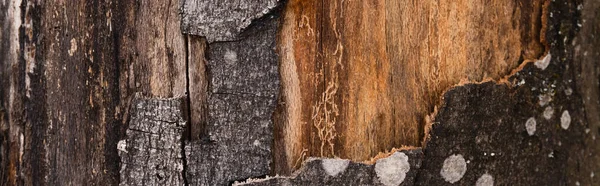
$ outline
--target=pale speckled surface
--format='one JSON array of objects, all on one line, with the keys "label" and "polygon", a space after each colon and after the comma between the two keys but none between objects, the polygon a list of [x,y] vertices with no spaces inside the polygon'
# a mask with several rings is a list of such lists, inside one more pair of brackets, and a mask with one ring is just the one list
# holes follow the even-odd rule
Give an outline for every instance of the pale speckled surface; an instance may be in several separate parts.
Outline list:
[{"label": "pale speckled surface", "polygon": [[119,155],[121,158],[120,185],[184,185],[183,170],[183,155],[181,146],[183,130],[186,122],[182,117],[183,99],[157,99],[137,98],[132,102],[131,115],[132,117],[127,130],[125,139],[118,142]]},{"label": "pale speckled surface", "polygon": [[182,30],[184,33],[207,37],[208,42],[223,41],[231,41],[240,39],[240,34],[256,19],[268,13],[277,6],[279,0],[185,0],[182,4],[181,12],[182,22]]}]

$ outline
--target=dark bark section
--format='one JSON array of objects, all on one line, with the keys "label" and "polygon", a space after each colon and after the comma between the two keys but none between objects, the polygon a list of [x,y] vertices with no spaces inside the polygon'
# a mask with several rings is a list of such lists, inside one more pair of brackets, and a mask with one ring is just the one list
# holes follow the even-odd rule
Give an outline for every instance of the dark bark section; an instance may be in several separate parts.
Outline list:
[{"label": "dark bark section", "polygon": [[254,20],[263,16],[277,6],[279,0],[251,0],[253,1],[244,0],[183,0],[182,7],[182,21],[181,28],[183,33],[205,37],[210,42],[239,40],[241,34]]},{"label": "dark bark section", "polygon": [[276,103],[279,86],[279,78],[277,60],[277,56],[275,52],[275,39],[276,31],[279,20],[277,15],[270,15],[256,22],[245,32],[240,37],[245,39],[232,42],[218,42],[209,44],[207,56],[208,60],[207,66],[209,83],[208,88],[208,111],[207,122],[200,140],[191,142],[186,148],[188,167],[187,175],[190,185],[222,185],[229,184],[234,181],[269,174],[271,159],[271,149],[273,138],[273,129],[272,116]]},{"label": "dark bark section", "polygon": [[[394,185],[391,183],[397,183],[401,186],[412,185],[420,167],[423,154],[419,148],[414,150],[405,150],[397,151],[395,155],[382,159],[373,165],[354,162],[348,160],[334,159],[315,159],[311,158],[306,161],[301,169],[300,169],[290,177],[277,177],[267,178],[263,180],[256,180],[250,179],[245,182],[233,185],[326,185]],[[383,160],[395,158],[393,156],[403,156],[407,158],[396,161],[386,162]],[[401,170],[393,168],[409,165],[408,169]],[[340,163],[327,162],[329,161],[337,161]],[[386,171],[390,171],[391,174],[386,174]],[[400,177],[393,177],[402,174],[404,174]]]},{"label": "dark bark section", "polygon": [[155,99],[137,98],[132,102],[131,109],[131,119],[124,139],[118,143],[119,153],[121,157],[121,167],[120,174],[121,180],[120,185],[184,185],[183,170],[184,165],[182,149],[182,133],[187,120],[183,116],[184,109],[186,108],[184,100],[180,98],[168,99]]},{"label": "dark bark section", "polygon": [[[572,182],[580,182],[581,185],[600,185],[600,179],[596,178],[600,171],[600,145],[597,140],[600,136],[600,60],[600,32],[600,11],[600,1],[584,0],[583,2],[577,1],[569,6],[558,6],[564,14],[581,14],[580,19],[557,19],[556,25],[560,25],[561,33],[566,32],[571,33],[575,32],[575,35],[560,35],[568,39],[561,45],[566,49],[565,54],[569,62],[569,66],[568,70],[574,74],[573,79],[576,89],[573,90],[580,95],[585,116],[581,119],[585,121],[586,127],[585,132],[587,135],[579,143],[580,151],[574,151],[578,158],[570,159],[567,169],[568,176]],[[558,24],[558,20],[562,21]]]},{"label": "dark bark section", "polygon": [[[112,33],[110,26],[110,1],[84,1],[77,4],[54,2],[24,1],[19,5],[13,5],[12,10],[1,12],[5,14],[11,11],[19,10],[19,15],[7,16],[3,20],[11,20],[3,24],[2,44],[11,43],[2,57],[2,107],[6,109],[4,116],[8,116],[3,122],[3,142],[8,152],[2,155],[3,170],[2,174],[7,180],[2,184],[13,185],[47,185],[116,184],[118,179],[118,158],[116,148],[104,148],[108,146],[116,146],[117,139],[113,129],[118,120],[115,114],[115,108],[119,100],[117,96],[117,82]],[[15,38],[9,24],[16,24],[19,32]],[[13,4],[18,1],[6,1]]]}]

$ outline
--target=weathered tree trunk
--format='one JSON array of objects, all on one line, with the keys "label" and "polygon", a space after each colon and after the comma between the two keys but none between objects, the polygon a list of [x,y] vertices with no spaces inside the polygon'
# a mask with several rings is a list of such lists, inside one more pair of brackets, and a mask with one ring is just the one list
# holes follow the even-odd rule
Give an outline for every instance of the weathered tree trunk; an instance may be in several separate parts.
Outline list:
[{"label": "weathered tree trunk", "polygon": [[513,1],[433,0],[415,1],[393,0],[358,1],[338,0],[325,1],[305,0],[180,0],[156,1],[112,0],[56,1],[4,0],[0,5],[0,184],[12,185],[367,185],[600,185],[594,174],[600,174],[600,145],[596,139],[600,133],[600,21],[600,2],[596,0],[553,0]]}]

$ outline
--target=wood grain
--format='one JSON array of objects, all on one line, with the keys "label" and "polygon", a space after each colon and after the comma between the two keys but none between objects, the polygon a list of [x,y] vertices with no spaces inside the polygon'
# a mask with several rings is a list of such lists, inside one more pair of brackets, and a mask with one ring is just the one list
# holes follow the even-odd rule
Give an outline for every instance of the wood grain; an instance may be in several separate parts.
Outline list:
[{"label": "wood grain", "polygon": [[451,0],[403,1],[350,1],[346,0],[324,1],[309,1],[291,0],[287,3],[279,36],[280,65],[282,80],[282,96],[276,118],[276,132],[275,159],[275,172],[286,172],[298,167],[300,161],[309,156],[338,157],[363,160],[394,147],[409,146],[420,146],[424,133],[424,119],[439,102],[441,93],[462,81],[481,81],[488,78],[500,79],[526,59],[536,59],[544,53],[542,20],[543,0],[525,1],[504,0],[500,1]]}]

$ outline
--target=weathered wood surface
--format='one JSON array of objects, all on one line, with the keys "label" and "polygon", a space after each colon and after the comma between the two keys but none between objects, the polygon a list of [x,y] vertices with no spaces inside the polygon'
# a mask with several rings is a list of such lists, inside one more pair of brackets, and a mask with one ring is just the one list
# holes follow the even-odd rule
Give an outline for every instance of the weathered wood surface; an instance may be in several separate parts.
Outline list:
[{"label": "weathered wood surface", "polygon": [[[596,19],[600,3],[594,0],[574,1],[566,0],[517,2],[472,6],[466,1],[402,4],[392,1],[363,2],[359,1],[289,1],[285,13],[273,12],[247,20],[212,28],[213,40],[207,35],[187,36],[181,33],[186,27],[177,11],[185,2],[173,1],[155,2],[126,0],[86,1],[75,3],[6,0],[0,2],[0,130],[0,182],[4,185],[110,185],[140,181],[129,175],[147,172],[143,179],[166,183],[167,175],[175,175],[173,184],[229,184],[252,177],[280,174],[285,176],[266,180],[258,179],[246,184],[333,184],[436,185],[440,184],[473,185],[488,183],[492,180],[496,184],[600,185],[595,177],[600,171],[597,137],[600,132],[600,66],[597,60],[600,56],[600,20]],[[133,172],[118,156],[118,140],[169,141],[174,152],[155,162],[174,160],[166,168],[143,165]],[[147,140],[148,133],[130,130],[137,124],[152,123],[128,108],[142,102],[160,102],[174,107],[156,113],[177,118],[178,126],[189,123],[185,128],[175,127],[179,132]],[[366,159],[391,148],[411,144],[403,139],[412,136],[414,144],[419,145],[423,136],[429,136],[423,147],[402,150],[411,169],[400,179],[406,168],[402,154],[385,153],[371,162],[353,162],[349,160],[311,159],[294,175],[286,175],[310,156],[335,156],[351,158],[352,146],[366,149],[358,159]],[[380,121],[393,121],[391,115],[400,115],[403,108],[419,124],[433,123],[432,128],[407,128],[410,134],[400,133],[400,122],[388,125]],[[336,131],[323,130],[322,137],[340,140],[331,154],[321,153],[322,142],[314,123],[334,120]],[[280,110],[271,118],[280,86],[283,94]],[[238,11],[236,2],[213,5],[225,10]],[[418,68],[410,65],[432,62],[440,62],[438,66]],[[431,92],[408,86],[419,83],[432,87]],[[131,99],[137,91],[149,99],[141,102]],[[257,2],[249,10],[263,10],[266,1]],[[386,169],[398,171],[377,175],[378,164]],[[351,129],[381,136],[351,135]],[[455,86],[463,75],[473,82]],[[548,52],[552,55],[546,68],[543,60]],[[394,76],[403,69],[410,69],[412,73]],[[155,123],[166,128],[173,123],[159,121]],[[402,94],[409,89],[425,94]],[[185,97],[167,102],[162,97]],[[223,33],[217,29],[232,29],[231,35]],[[434,107],[438,103],[437,113],[428,116]],[[289,125],[290,121],[306,121],[296,123],[299,128]],[[512,70],[520,72],[503,79]],[[487,78],[495,79],[486,83],[477,83]],[[443,166],[447,160],[456,166]],[[373,144],[359,139],[373,139]],[[149,149],[144,152],[165,153]]]},{"label": "weathered wood surface", "polygon": [[421,146],[424,134],[425,118],[439,102],[442,92],[462,81],[481,81],[485,79],[500,79],[525,60],[534,60],[545,53],[544,37],[547,13],[542,0],[530,1],[495,1],[491,3],[482,1],[410,1],[318,1],[290,0],[286,5],[279,41],[281,64],[283,98],[277,132],[283,135],[277,140],[276,151],[276,170],[285,172],[297,168],[299,160],[311,156],[350,158],[354,160],[365,160],[379,153],[402,145]]},{"label": "weathered wood surface", "polygon": [[109,1],[81,1],[76,3],[58,2],[23,1],[2,1],[3,22],[1,43],[10,47],[2,47],[2,106],[7,114],[2,114],[3,151],[2,158],[2,178],[7,185],[81,185],[85,184],[104,185],[115,185],[119,183],[119,159],[116,148],[127,120],[127,109],[132,95],[137,92],[152,97],[185,96],[187,85],[186,46],[183,34],[179,31],[178,2],[161,2]]},{"label": "weathered wood surface", "polygon": [[178,7],[179,1],[144,1],[124,0],[115,2],[113,13],[115,28],[118,32],[114,34],[117,40],[118,62],[120,70],[119,80],[122,99],[129,97],[138,91],[146,96],[161,97],[165,98],[186,96],[188,75],[187,56],[185,36],[180,31],[180,21]]},{"label": "weathered wood surface", "polygon": [[117,146],[121,160],[120,179],[120,185],[184,185],[185,181],[183,177],[184,173],[183,132],[187,118],[182,117],[186,107],[184,99],[179,98],[167,99],[151,99],[138,97],[133,100],[130,110],[131,118],[124,139],[120,141]]},{"label": "weathered wood surface", "polygon": [[21,158],[20,150],[22,149],[23,140],[22,136],[24,129],[22,123],[24,118],[22,111],[24,108],[23,95],[24,97],[24,64],[20,59],[21,54],[20,49],[20,39],[19,39],[21,23],[21,11],[19,2],[13,1],[4,1],[0,6],[0,15],[3,15],[0,19],[0,25],[2,29],[0,29],[0,171],[0,182],[4,185],[15,185],[17,182],[17,174],[20,174]]},{"label": "weathered wood surface", "polygon": [[69,185],[118,183],[118,158],[115,148],[118,133],[113,132],[118,121],[115,109],[119,101],[117,87],[117,83],[114,45],[109,15],[111,4],[107,1],[82,1],[76,4],[61,2],[48,3],[37,1],[2,1],[10,10],[1,12],[10,16],[1,18],[8,21],[3,26],[3,37],[1,43],[9,43],[7,55],[2,60],[3,82],[2,89],[6,92],[2,96],[3,107],[7,109],[8,118],[2,122],[8,131],[5,138],[8,142],[7,151],[8,161],[2,169],[8,185]]},{"label": "weathered wood surface", "polygon": [[267,14],[278,5],[279,0],[183,0],[181,18],[182,22],[181,26],[184,33],[193,35],[204,36],[209,42],[222,41],[232,41],[241,39],[240,34],[255,20]]}]

